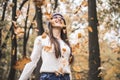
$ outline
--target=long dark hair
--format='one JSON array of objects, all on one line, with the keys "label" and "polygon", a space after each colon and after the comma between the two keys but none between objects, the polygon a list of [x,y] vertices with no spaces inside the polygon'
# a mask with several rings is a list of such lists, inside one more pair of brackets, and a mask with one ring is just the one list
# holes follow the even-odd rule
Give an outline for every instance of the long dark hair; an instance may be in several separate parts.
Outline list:
[{"label": "long dark hair", "polygon": [[[51,43],[54,45],[55,53],[56,58],[60,57],[61,55],[60,45],[57,39],[53,36],[52,27],[51,23],[49,22],[48,26],[49,30],[49,35]],[[61,29],[61,38],[70,48],[69,40],[68,42],[67,32],[63,33],[65,32],[63,31],[67,29],[65,27]],[[57,13],[58,14],[55,14],[51,17],[58,15],[60,15],[62,18],[63,16],[62,15]],[[64,24],[66,25],[66,23],[63,17]],[[71,52],[71,47],[70,50]]]}]

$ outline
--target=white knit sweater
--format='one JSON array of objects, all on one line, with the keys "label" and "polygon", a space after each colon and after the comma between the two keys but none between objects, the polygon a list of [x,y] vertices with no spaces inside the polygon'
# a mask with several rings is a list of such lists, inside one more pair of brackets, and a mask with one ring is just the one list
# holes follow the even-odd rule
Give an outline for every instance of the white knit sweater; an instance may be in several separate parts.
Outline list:
[{"label": "white knit sweater", "polygon": [[40,73],[43,72],[52,72],[67,73],[71,73],[70,69],[69,60],[70,53],[70,49],[66,43],[62,40],[59,40],[61,51],[62,57],[58,58],[55,57],[55,54],[54,47],[55,46],[51,45],[50,40],[48,36],[38,36],[35,40],[33,49],[32,53],[30,57],[31,58],[31,62],[30,62],[26,64],[20,77],[19,80],[27,80],[31,75],[36,66],[39,59],[41,57],[43,62],[42,63],[41,70],[40,68]]}]

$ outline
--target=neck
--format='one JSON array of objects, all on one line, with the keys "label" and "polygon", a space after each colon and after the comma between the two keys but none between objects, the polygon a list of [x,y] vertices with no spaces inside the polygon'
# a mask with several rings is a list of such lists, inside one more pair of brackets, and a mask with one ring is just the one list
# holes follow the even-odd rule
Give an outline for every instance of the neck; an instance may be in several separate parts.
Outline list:
[{"label": "neck", "polygon": [[61,39],[61,30],[57,28],[53,28],[53,36],[58,39]]}]

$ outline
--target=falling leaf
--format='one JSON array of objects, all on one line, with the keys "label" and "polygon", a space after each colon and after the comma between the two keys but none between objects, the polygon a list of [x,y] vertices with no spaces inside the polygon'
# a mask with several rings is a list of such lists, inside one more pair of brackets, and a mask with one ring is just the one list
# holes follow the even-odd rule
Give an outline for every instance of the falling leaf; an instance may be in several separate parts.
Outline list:
[{"label": "falling leaf", "polygon": [[39,31],[36,27],[35,30],[36,32],[40,32]]},{"label": "falling leaf", "polygon": [[62,48],[62,51],[65,52],[66,52],[66,48]]},{"label": "falling leaf", "polygon": [[85,7],[86,6],[88,6],[88,2],[85,0],[80,4]]},{"label": "falling leaf", "polygon": [[48,35],[44,32],[42,35],[42,37],[44,40],[47,36]]},{"label": "falling leaf", "polygon": [[16,13],[17,17],[16,15],[17,19],[21,14],[21,11],[19,10],[17,10]]},{"label": "falling leaf", "polygon": [[93,32],[93,30],[91,26],[89,26],[87,27],[89,32]]},{"label": "falling leaf", "polygon": [[74,14],[77,14],[81,7],[82,6],[78,6],[74,11]]},{"label": "falling leaf", "polygon": [[81,33],[78,33],[78,39],[81,38],[82,34],[81,36]]},{"label": "falling leaf", "polygon": [[94,20],[93,16],[92,18],[91,16],[90,20]]},{"label": "falling leaf", "polygon": [[53,48],[50,46],[44,46],[44,51],[48,52],[49,51]]},{"label": "falling leaf", "polygon": [[103,76],[103,72],[101,72],[98,74],[98,78],[99,77]]},{"label": "falling leaf", "polygon": [[66,0],[59,0],[62,2],[66,2]]},{"label": "falling leaf", "polygon": [[33,26],[37,26],[37,22],[35,20],[32,22]]},{"label": "falling leaf", "polygon": [[46,5],[47,4],[46,0],[33,0],[33,1],[37,7],[41,7],[42,5]]},{"label": "falling leaf", "polygon": [[46,12],[43,14],[46,16],[47,20],[50,20],[52,16],[50,13]]},{"label": "falling leaf", "polygon": [[57,72],[61,74],[65,73],[63,72],[63,68],[61,67],[60,67]]},{"label": "falling leaf", "polygon": [[31,59],[27,57],[25,57],[17,61],[15,65],[14,64],[14,68],[18,70],[22,70],[24,68],[25,64],[26,64],[31,61]]},{"label": "falling leaf", "polygon": [[24,33],[24,29],[19,27],[15,29],[15,34],[17,34]]},{"label": "falling leaf", "polygon": [[14,3],[10,3],[9,6],[12,7],[14,6]]},{"label": "falling leaf", "polygon": [[13,24],[16,29],[18,26],[16,22],[17,21],[12,21]]},{"label": "falling leaf", "polygon": [[105,68],[101,66],[102,67],[98,67],[98,70],[104,70]]}]

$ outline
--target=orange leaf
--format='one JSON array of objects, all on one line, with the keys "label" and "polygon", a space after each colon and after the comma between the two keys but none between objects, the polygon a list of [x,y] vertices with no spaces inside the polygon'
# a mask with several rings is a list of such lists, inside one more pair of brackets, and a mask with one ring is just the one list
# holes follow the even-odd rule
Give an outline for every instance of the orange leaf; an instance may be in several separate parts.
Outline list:
[{"label": "orange leaf", "polygon": [[65,52],[66,52],[66,48],[62,48],[62,51]]},{"label": "orange leaf", "polygon": [[45,32],[42,34],[42,38],[45,39],[47,36]]},{"label": "orange leaf", "polygon": [[18,70],[22,70],[24,68],[25,64],[31,61],[31,59],[26,57],[25,57],[20,60],[18,60],[14,66],[14,68]]},{"label": "orange leaf", "polygon": [[50,13],[46,12],[43,14],[46,16],[47,20],[50,20],[52,16]]},{"label": "orange leaf", "polygon": [[44,50],[47,51],[49,51],[53,48],[50,46],[44,46]]},{"label": "orange leaf", "polygon": [[81,5],[85,7],[86,6],[88,6],[88,2],[84,0],[81,4]]},{"label": "orange leaf", "polygon": [[88,26],[88,31],[93,32],[93,30],[91,26]]},{"label": "orange leaf", "polygon": [[21,15],[21,11],[19,10],[17,10],[16,13],[17,17]]}]

